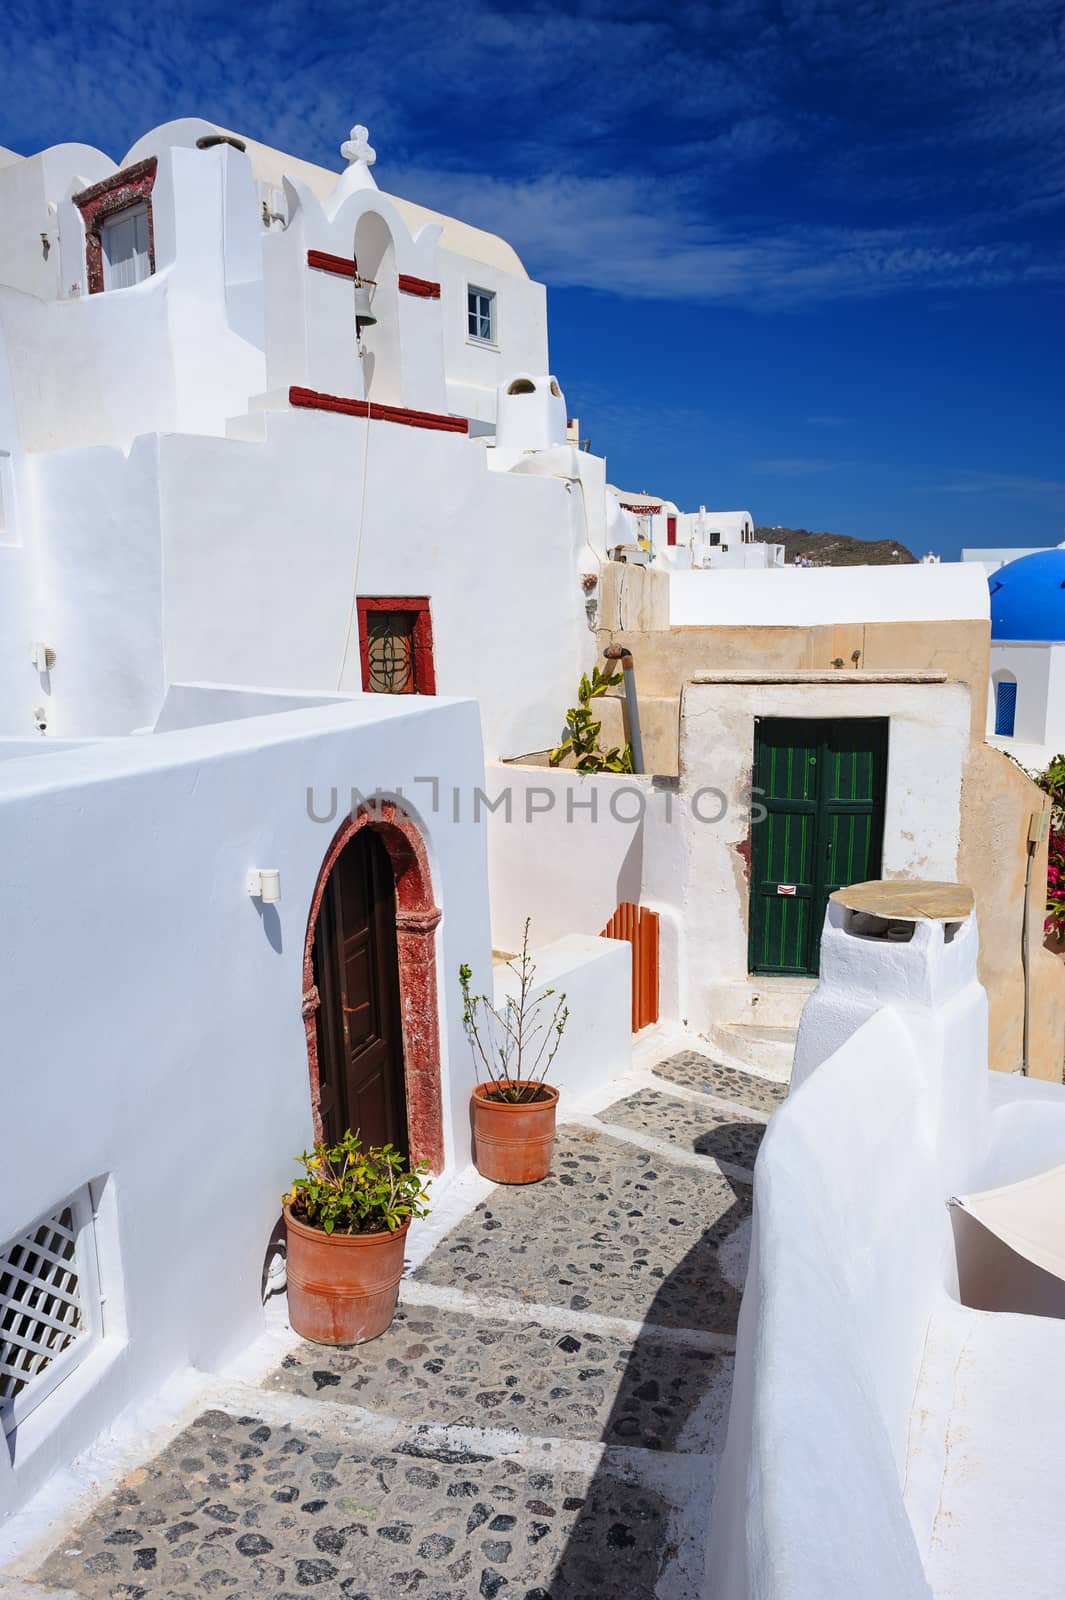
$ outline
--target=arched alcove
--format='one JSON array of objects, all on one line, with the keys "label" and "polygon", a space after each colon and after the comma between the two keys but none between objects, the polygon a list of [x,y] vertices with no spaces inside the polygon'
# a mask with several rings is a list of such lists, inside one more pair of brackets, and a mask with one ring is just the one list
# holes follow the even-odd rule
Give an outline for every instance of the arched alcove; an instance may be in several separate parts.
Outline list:
[{"label": "arched alcove", "polygon": [[[335,836],[325,856],[312,898],[305,943],[303,974],[303,1014],[306,1031],[315,1137],[323,1137],[320,1055],[327,1046],[319,1031],[328,1025],[323,1012],[323,995],[316,978],[316,934],[332,876],[345,852],[363,829],[371,829],[387,855],[393,881],[388,913],[394,917],[395,956],[398,966],[399,1014],[409,1150],[413,1161],[425,1160],[434,1174],[444,1166],[441,1065],[435,950],[435,931],[442,913],[435,903],[425,843],[414,822],[387,801],[372,811],[362,811],[347,820]],[[318,944],[317,961],[328,959],[328,944]]]},{"label": "arched alcove", "polygon": [[398,279],[394,242],[389,225],[379,213],[368,211],[361,216],[356,224],[354,240],[354,256],[359,276],[372,280],[371,305],[377,323],[363,329],[362,340],[365,351],[363,362],[365,397],[369,400],[391,405],[402,405],[404,401],[402,377]]},{"label": "arched alcove", "polygon": [[1015,731],[1017,700],[1017,681],[1013,673],[1004,670],[995,673],[993,678],[994,696],[995,734],[999,736],[1013,737]]}]

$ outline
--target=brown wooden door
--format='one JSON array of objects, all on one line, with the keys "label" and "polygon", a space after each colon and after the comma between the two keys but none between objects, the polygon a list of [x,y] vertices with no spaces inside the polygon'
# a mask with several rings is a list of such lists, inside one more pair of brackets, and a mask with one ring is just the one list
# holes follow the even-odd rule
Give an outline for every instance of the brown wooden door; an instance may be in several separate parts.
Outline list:
[{"label": "brown wooden door", "polygon": [[324,1138],[328,1143],[338,1141],[348,1128],[360,1135],[365,1146],[389,1143],[408,1154],[407,1117],[400,1017],[394,876],[385,846],[368,826],[357,833],[341,853],[326,884],[314,937],[314,976],[320,999],[317,1027],[320,1104]]}]

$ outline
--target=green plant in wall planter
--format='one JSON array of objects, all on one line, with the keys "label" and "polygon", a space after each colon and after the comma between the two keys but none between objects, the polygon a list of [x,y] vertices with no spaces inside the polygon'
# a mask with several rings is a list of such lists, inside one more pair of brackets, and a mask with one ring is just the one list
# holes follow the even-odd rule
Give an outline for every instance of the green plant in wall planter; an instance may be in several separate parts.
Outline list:
[{"label": "green plant in wall planter", "polygon": [[569,754],[574,757],[576,771],[584,773],[632,773],[634,769],[630,745],[612,747],[604,753],[598,743],[602,723],[594,720],[589,704],[622,681],[622,672],[603,673],[596,664],[590,677],[583,673],[578,688],[578,706],[569,709],[566,715],[566,735],[561,744],[550,752],[550,766],[557,767]]},{"label": "green plant in wall planter", "polygon": [[476,1164],[482,1175],[502,1184],[537,1182],[548,1174],[554,1141],[558,1091],[545,1080],[560,1046],[569,1016],[565,994],[548,987],[534,997],[536,963],[529,951],[529,918],[525,921],[521,954],[505,963],[518,980],[518,995],[508,995],[500,1008],[485,995],[473,993],[471,968],[464,963],[459,969],[464,1028],[487,1077],[475,1086],[471,1098],[471,1120]]}]

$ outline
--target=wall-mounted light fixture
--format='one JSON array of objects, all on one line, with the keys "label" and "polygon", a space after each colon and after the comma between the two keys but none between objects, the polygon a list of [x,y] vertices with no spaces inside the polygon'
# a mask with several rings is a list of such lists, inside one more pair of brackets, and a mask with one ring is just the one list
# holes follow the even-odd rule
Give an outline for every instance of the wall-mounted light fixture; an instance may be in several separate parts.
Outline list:
[{"label": "wall-mounted light fixture", "polygon": [[280,873],[278,869],[253,869],[248,870],[246,882],[247,893],[252,897],[258,899],[264,904],[275,904],[281,900]]},{"label": "wall-mounted light fixture", "polygon": [[39,673],[49,672],[55,664],[56,656],[54,649],[41,642],[34,642],[31,647],[31,663]]}]

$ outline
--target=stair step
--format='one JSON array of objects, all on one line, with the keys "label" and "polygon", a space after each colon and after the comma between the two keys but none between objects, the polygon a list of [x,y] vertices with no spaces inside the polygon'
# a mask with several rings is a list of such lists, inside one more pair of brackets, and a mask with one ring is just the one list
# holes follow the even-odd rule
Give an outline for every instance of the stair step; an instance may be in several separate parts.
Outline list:
[{"label": "stair step", "polygon": [[248,402],[249,412],[255,412],[285,410],[290,409],[289,389],[285,387],[252,395]]},{"label": "stair step", "polygon": [[752,977],[745,980],[711,984],[708,996],[710,1017],[721,1024],[749,1024],[759,1026],[797,1028],[802,1009],[816,987],[816,980],[796,977]]},{"label": "stair step", "polygon": [[797,1027],[768,1026],[754,1023],[713,1023],[709,1034],[710,1040],[732,1059],[780,1081],[787,1081],[790,1076],[796,1041]]},{"label": "stair step", "polygon": [[229,418],[226,422],[226,438],[259,443],[266,442],[266,421],[264,413],[258,412]]}]

